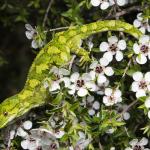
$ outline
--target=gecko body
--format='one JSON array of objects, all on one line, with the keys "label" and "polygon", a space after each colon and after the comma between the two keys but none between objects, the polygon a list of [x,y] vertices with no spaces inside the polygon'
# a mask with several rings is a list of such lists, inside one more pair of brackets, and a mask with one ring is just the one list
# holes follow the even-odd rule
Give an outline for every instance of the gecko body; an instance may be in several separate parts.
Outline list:
[{"label": "gecko body", "polygon": [[141,36],[141,32],[140,31],[129,24],[124,22],[113,20],[107,20],[105,21],[100,21],[92,23],[85,25],[75,27],[71,27],[69,30],[62,32],[56,34],[52,41],[49,42],[39,53],[33,62],[29,71],[27,78],[27,80],[23,89],[21,92],[15,95],[4,100],[0,105],[0,128],[2,128],[16,120],[16,118],[20,117],[26,113],[33,108],[38,107],[45,104],[45,103],[48,98],[48,93],[46,89],[44,88],[43,83],[44,81],[47,77],[49,73],[49,70],[55,65],[59,67],[60,66],[64,64],[68,63],[71,58],[71,54],[74,53],[79,56],[81,56],[81,61],[84,62],[89,61],[89,53],[82,48],[80,47],[81,41],[81,40],[86,38],[91,35],[96,33],[108,31],[121,31],[129,34],[135,37],[135,38],[139,38]]}]

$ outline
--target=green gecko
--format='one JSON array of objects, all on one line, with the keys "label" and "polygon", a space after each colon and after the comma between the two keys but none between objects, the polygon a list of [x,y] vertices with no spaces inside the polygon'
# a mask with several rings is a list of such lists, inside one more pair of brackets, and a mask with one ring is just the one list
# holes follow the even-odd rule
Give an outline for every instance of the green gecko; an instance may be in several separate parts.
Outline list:
[{"label": "green gecko", "polygon": [[64,64],[68,63],[71,58],[71,53],[75,53],[76,55],[81,56],[81,62],[83,63],[90,60],[89,55],[87,51],[80,47],[81,40],[86,38],[91,35],[96,33],[108,31],[121,31],[129,34],[138,39],[142,34],[138,29],[134,28],[134,26],[127,23],[121,21],[111,20],[107,20],[105,21],[100,21],[92,23],[85,25],[73,27],[66,31],[57,33],[53,39],[53,40],[48,43],[39,53],[35,59],[29,71],[29,72],[26,83],[22,91],[14,96],[10,97],[3,101],[0,105],[0,128],[2,128],[16,120],[16,118],[20,117],[26,113],[33,108],[38,107],[44,104],[48,98],[48,93],[46,89],[44,88],[43,83],[46,78],[47,78],[50,68],[55,65],[59,67],[63,64]]}]

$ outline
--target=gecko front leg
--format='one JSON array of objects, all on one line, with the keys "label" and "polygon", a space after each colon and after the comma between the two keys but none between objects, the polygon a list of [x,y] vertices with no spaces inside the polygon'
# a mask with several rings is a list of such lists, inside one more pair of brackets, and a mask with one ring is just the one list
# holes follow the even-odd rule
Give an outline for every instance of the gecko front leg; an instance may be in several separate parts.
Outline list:
[{"label": "gecko front leg", "polygon": [[79,56],[81,56],[80,63],[81,66],[87,63],[91,60],[89,54],[91,53],[87,51],[83,48],[78,48],[76,54]]}]

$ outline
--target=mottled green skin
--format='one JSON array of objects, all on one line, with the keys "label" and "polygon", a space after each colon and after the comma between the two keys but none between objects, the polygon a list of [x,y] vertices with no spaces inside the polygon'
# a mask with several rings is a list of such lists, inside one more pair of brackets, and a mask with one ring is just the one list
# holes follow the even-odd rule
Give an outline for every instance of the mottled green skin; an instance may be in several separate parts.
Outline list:
[{"label": "mottled green skin", "polygon": [[18,94],[14,96],[10,97],[3,101],[0,105],[0,128],[2,128],[27,112],[31,109],[39,106],[43,105],[48,97],[46,89],[44,89],[43,84],[44,79],[46,78],[51,67],[54,65],[60,66],[68,62],[71,58],[71,53],[74,53],[78,55],[82,56],[82,61],[89,61],[88,52],[81,48],[79,47],[81,39],[85,39],[86,38],[92,34],[100,32],[109,31],[122,31],[128,33],[136,38],[138,38],[141,36],[141,32],[137,29],[132,26],[132,25],[119,21],[111,20],[107,20],[109,21],[101,21],[81,26],[75,27],[73,27],[68,30],[64,32],[57,33],[52,41],[49,42],[40,52],[35,59],[29,71],[29,72],[26,83],[22,91]]}]

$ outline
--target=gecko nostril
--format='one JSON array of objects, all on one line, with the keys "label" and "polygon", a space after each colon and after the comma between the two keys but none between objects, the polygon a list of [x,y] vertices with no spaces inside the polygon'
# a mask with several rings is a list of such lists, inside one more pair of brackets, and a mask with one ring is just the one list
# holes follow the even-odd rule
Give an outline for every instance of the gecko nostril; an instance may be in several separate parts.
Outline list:
[{"label": "gecko nostril", "polygon": [[4,112],[3,114],[4,116],[8,116],[8,112]]}]

